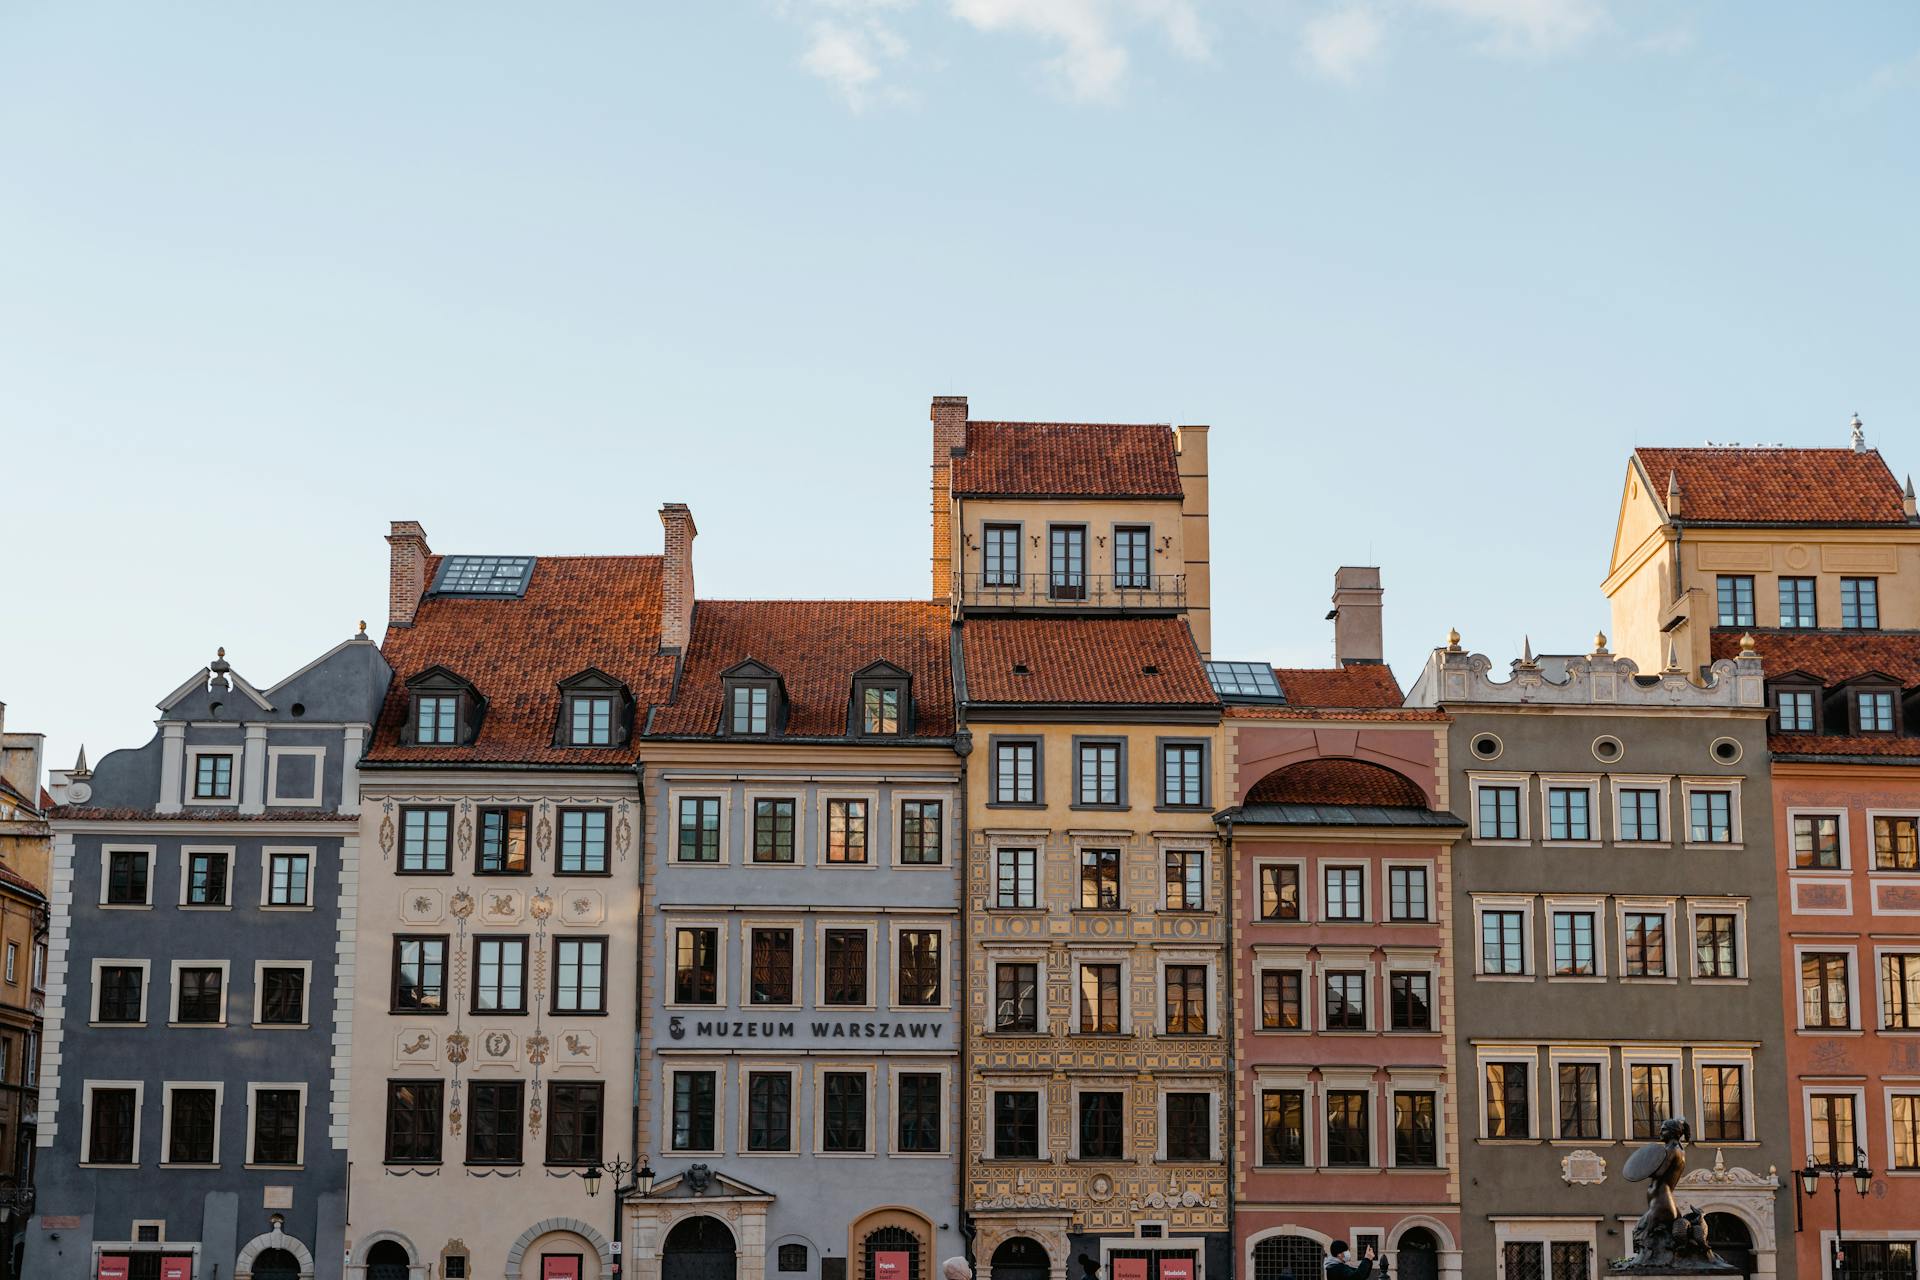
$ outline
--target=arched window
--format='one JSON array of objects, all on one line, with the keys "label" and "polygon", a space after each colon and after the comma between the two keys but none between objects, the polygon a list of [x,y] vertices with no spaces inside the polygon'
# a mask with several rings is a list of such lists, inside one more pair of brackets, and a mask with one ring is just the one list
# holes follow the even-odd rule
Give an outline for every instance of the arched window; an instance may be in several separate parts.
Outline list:
[{"label": "arched window", "polygon": [[[920,1280],[920,1241],[915,1235],[901,1227],[893,1226],[875,1230],[864,1238],[863,1280]],[[879,1264],[881,1254],[894,1255],[905,1254],[904,1267],[889,1268],[887,1274],[880,1273]]]},{"label": "arched window", "polygon": [[1264,1238],[1254,1246],[1253,1257],[1254,1280],[1320,1280],[1325,1253],[1320,1244],[1306,1237],[1281,1235]]}]

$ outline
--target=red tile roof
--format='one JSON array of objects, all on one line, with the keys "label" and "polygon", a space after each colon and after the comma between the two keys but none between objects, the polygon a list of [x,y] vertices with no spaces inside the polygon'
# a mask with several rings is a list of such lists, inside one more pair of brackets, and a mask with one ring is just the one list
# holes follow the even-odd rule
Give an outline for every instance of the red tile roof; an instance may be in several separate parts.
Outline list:
[{"label": "red tile roof", "polygon": [[1769,735],[1769,748],[1775,755],[1868,756],[1895,758],[1920,758],[1920,738],[1879,735],[1829,735],[1793,733]]},{"label": "red tile roof", "polygon": [[[369,762],[528,763],[600,766],[628,764],[637,756],[639,731],[648,706],[666,699],[673,675],[674,659],[658,655],[661,595],[661,558],[657,556],[538,557],[523,598],[425,598],[411,628],[389,628],[381,650],[396,673],[368,755]],[[558,682],[594,666],[628,685],[636,702],[635,740],[616,750],[554,746],[559,705]],[[464,746],[402,746],[398,740],[410,708],[406,680],[440,664],[474,684],[488,705],[475,742]],[[427,581],[437,574],[440,557],[429,558]]]},{"label": "red tile roof", "polygon": [[1768,679],[1800,670],[1812,674],[1831,687],[1868,673],[1883,673],[1897,679],[1906,687],[1920,686],[1920,632],[1879,632],[1812,630],[1715,628],[1711,637],[1711,655],[1714,660],[1738,658],[1741,636],[1751,633]]},{"label": "red tile roof", "polygon": [[654,712],[651,736],[718,735],[723,709],[722,673],[749,658],[779,672],[789,701],[786,737],[847,738],[854,673],[882,660],[910,672],[915,713],[911,737],[948,738],[954,731],[949,606],[932,601],[699,601],[696,605],[690,643],[675,700]]},{"label": "red tile roof", "polygon": [[980,703],[1219,706],[1187,625],[1179,618],[1134,618],[1024,617],[973,619],[964,624],[961,637],[968,699]]},{"label": "red tile roof", "polygon": [[961,496],[1001,496],[1180,499],[1182,495],[1173,430],[1166,425],[968,421],[965,453],[953,460],[952,487]]},{"label": "red tile roof", "polygon": [[0,882],[15,889],[44,898],[46,894],[38,885],[3,863],[0,863]]},{"label": "red tile roof", "polygon": [[67,805],[56,807],[49,816],[55,821],[174,822],[192,823],[217,822],[295,822],[302,823],[329,822],[352,825],[358,822],[358,816],[333,810],[273,809],[263,813],[245,813],[234,807],[210,808],[194,808],[165,813],[133,806],[101,807]]},{"label": "red tile roof", "polygon": [[1395,771],[1373,763],[1352,759],[1329,758],[1307,760],[1273,771],[1254,784],[1245,799],[1244,804],[1281,803],[1365,805],[1427,808],[1426,796],[1416,783]]},{"label": "red tile roof", "polygon": [[1380,663],[1358,663],[1335,668],[1274,668],[1274,673],[1288,704],[1292,707],[1397,709],[1403,705],[1404,696],[1390,668]]},{"label": "red tile roof", "polygon": [[1677,477],[1681,490],[1680,521],[1689,522],[1844,524],[1906,524],[1900,485],[1877,450],[1856,452],[1848,448],[1705,448],[1641,448],[1636,451],[1652,493],[1664,511],[1669,475]]}]

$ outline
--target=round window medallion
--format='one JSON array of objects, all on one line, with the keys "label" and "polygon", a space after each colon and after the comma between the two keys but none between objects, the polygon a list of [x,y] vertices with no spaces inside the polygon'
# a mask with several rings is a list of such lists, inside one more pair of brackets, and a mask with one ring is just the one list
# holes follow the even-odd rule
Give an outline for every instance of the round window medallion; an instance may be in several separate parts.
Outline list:
[{"label": "round window medallion", "polygon": [[1592,745],[1592,753],[1596,759],[1604,763],[1612,763],[1622,758],[1624,751],[1622,743],[1616,738],[1609,735],[1596,738]]},{"label": "round window medallion", "polygon": [[1472,740],[1471,748],[1475,756],[1484,760],[1493,760],[1501,754],[1503,747],[1500,739],[1492,734],[1480,734]]},{"label": "round window medallion", "polygon": [[1737,740],[1727,737],[1717,738],[1711,745],[1710,752],[1716,762],[1725,765],[1731,765],[1739,762],[1743,754],[1743,748]]}]

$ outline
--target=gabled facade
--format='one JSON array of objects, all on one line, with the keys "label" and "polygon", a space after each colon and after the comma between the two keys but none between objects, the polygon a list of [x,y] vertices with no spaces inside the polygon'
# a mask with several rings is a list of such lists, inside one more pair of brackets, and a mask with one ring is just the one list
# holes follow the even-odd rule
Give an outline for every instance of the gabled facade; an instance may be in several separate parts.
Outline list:
[{"label": "gabled facade", "polygon": [[38,1123],[38,1203],[27,1238],[27,1274],[51,1279],[338,1276],[345,1219],[347,1074],[335,1047],[347,1036],[360,799],[358,764],[389,681],[389,668],[363,631],[277,684],[260,690],[219,657],[163,700],[155,739],[64,774],[53,813],[53,909]]},{"label": "gabled facade", "polygon": [[937,601],[698,601],[672,699],[649,716],[642,743],[646,857],[642,947],[647,975],[638,1052],[641,1140],[661,1178],[652,1195],[628,1198],[626,1271],[637,1280],[683,1275],[704,1256],[723,1255],[741,1280],[933,1280],[940,1261],[965,1249],[955,1212],[962,1145],[960,899],[962,811],[947,607]]},{"label": "gabled facade", "polygon": [[0,977],[0,1193],[16,1210],[0,1217],[0,1280],[13,1280],[22,1274],[23,1230],[33,1197],[38,1103],[38,1061],[44,1009],[48,903],[44,886],[51,866],[50,798],[41,784],[44,737],[36,733],[5,733],[5,705],[0,703],[0,946],[6,962]]}]

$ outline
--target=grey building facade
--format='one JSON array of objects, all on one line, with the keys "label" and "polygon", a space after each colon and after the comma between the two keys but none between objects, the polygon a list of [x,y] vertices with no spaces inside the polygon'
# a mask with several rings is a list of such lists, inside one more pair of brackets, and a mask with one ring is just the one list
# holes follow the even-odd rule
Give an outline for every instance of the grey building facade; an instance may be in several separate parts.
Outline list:
[{"label": "grey building facade", "polygon": [[1644,1206],[1645,1185],[1626,1182],[1622,1166],[1673,1115],[1689,1119],[1694,1142],[1679,1202],[1700,1209],[1715,1243],[1751,1276],[1793,1275],[1792,1249],[1777,1247],[1785,1207],[1775,1169],[1789,1167],[1766,714],[1759,660],[1751,654],[1715,664],[1702,683],[1676,668],[1645,676],[1598,641],[1589,655],[1524,657],[1496,681],[1488,658],[1461,650],[1456,640],[1432,655],[1408,702],[1448,711],[1451,794],[1470,831],[1453,858],[1457,1079],[1466,1274],[1503,1280],[1595,1280],[1632,1251],[1632,1226]]},{"label": "grey building facade", "polygon": [[350,951],[353,885],[341,869],[357,858],[358,765],[389,681],[389,668],[363,630],[282,681],[261,690],[218,658],[160,703],[159,733],[143,747],[110,753],[92,770],[64,775],[54,816],[52,908],[38,1131],[39,1198],[27,1238],[27,1273],[48,1280],[328,1280],[340,1276],[346,1181],[346,1061],[335,1051],[351,1015],[350,992],[337,983],[336,961]]}]

